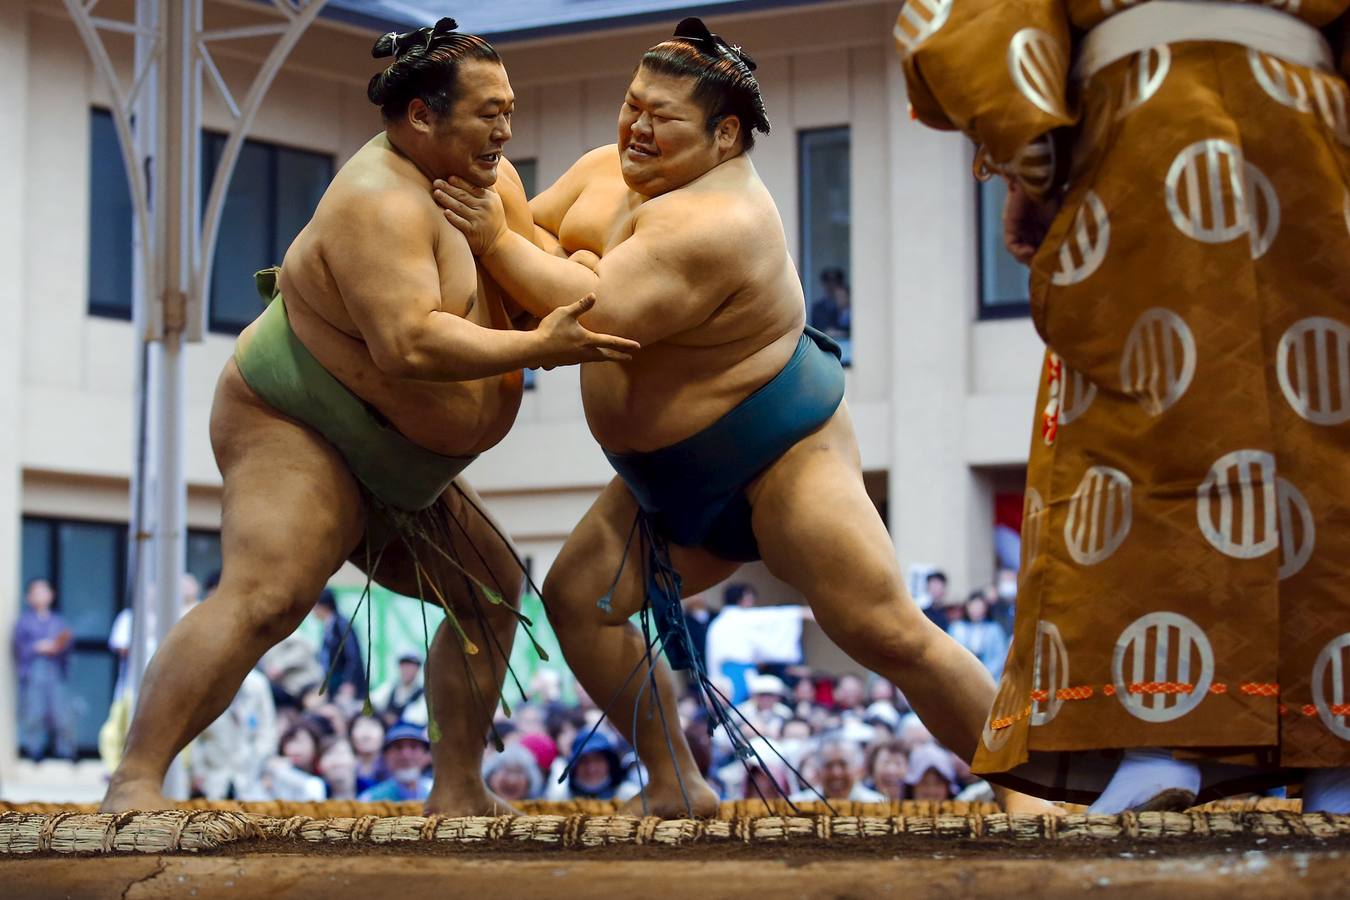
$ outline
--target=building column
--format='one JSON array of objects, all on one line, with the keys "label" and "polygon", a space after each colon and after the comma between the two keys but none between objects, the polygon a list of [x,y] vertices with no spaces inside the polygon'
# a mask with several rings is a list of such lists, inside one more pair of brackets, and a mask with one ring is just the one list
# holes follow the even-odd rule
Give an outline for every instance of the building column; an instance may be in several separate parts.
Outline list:
[{"label": "building column", "polygon": [[6,651],[0,654],[0,786],[13,771],[16,758],[16,677],[12,655],[8,651],[12,632],[22,599],[20,582],[21,464],[21,393],[23,313],[27,300],[24,255],[28,199],[26,192],[26,160],[28,88],[28,16],[27,3],[0,3],[0,83],[6,86],[0,93],[0,196],[8,198],[9,214],[0,218],[0,291],[0,574],[0,638]]},{"label": "building column", "polygon": [[892,223],[889,285],[891,308],[891,452],[888,495],[891,531],[903,571],[915,563],[937,565],[951,576],[953,591],[968,591],[972,577],[970,528],[981,495],[977,477],[965,458],[963,415],[970,385],[970,347],[975,279],[973,189],[968,150],[961,135],[934,131],[909,118],[900,62],[893,57],[888,65],[886,84],[889,117],[888,186]]}]

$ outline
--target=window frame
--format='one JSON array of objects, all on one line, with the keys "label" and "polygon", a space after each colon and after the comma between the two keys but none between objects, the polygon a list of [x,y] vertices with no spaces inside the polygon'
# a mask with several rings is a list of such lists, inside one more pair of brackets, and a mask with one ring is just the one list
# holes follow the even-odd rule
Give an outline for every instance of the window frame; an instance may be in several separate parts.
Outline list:
[{"label": "window frame", "polygon": [[[94,164],[93,145],[94,118],[105,117],[112,123],[113,113],[105,106],[92,103],[89,107],[90,137],[88,143],[90,150],[88,165],[90,171],[89,192],[89,212],[85,245],[86,257],[85,287],[86,291],[86,314],[91,317],[103,318],[131,322],[134,317],[135,293],[135,202],[132,198],[132,216],[126,224],[129,241],[128,255],[132,263],[132,279],[126,305],[101,302],[94,299],[93,284],[93,229],[95,225],[92,206],[94,196],[92,170]],[[122,173],[125,183],[125,164],[119,139],[115,142],[118,171]],[[125,190],[130,194],[130,185],[124,185]]]},{"label": "window frame", "polygon": [[[278,210],[276,205],[279,161],[278,150],[289,150],[323,159],[327,165],[327,182],[331,184],[336,168],[336,156],[332,153],[291,144],[246,137],[240,150],[249,145],[264,147],[268,155],[266,182],[266,195],[269,199],[269,214],[265,223],[267,244],[276,248],[278,232]],[[216,173],[214,168],[207,172],[208,142],[228,139],[228,133],[204,127],[201,132],[202,193],[201,202],[203,216]],[[236,338],[252,320],[241,325],[219,319],[211,294],[213,286],[208,284],[206,302],[206,329],[209,333]],[[224,204],[229,202],[229,189],[220,212],[224,215]],[[219,239],[213,252],[219,254],[221,245]],[[217,259],[212,259],[213,281]],[[231,189],[234,185],[234,173],[231,173]],[[282,263],[278,258],[274,264]]]},{"label": "window frame", "polygon": [[976,270],[976,321],[996,321],[1030,317],[1031,313],[1029,280],[1026,286],[1027,299],[1021,301],[1000,303],[988,301],[985,290],[985,275],[989,268],[989,263],[984,252],[983,230],[985,221],[984,216],[986,201],[984,183],[976,181],[974,213]]},{"label": "window frame", "polygon": [[[849,188],[850,200],[848,234],[849,263],[846,272],[849,280],[850,300],[852,305],[853,263],[853,235],[852,182],[853,178],[852,137],[852,125],[846,122],[841,124],[796,129],[797,230],[799,267],[798,272],[803,291],[806,322],[810,322],[812,298],[808,273],[815,272],[820,268],[808,257],[809,237],[808,233],[810,217],[807,213],[810,205],[807,199],[809,195],[806,160],[807,156],[806,145],[811,136],[830,133],[841,133],[847,136],[849,168]],[[850,326],[849,344],[842,363],[845,368],[852,368],[852,334]]]}]

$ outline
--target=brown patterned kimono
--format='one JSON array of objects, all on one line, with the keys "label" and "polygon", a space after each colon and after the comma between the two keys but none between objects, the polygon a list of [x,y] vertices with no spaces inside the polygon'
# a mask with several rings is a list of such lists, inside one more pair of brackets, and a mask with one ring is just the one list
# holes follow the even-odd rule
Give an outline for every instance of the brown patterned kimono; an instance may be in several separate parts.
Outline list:
[{"label": "brown patterned kimono", "polygon": [[1350,766],[1350,104],[1347,0],[1270,0],[1266,3],[1325,30],[1341,72],[1308,69],[1233,43],[1167,44],[1118,60],[1080,85],[1067,73],[1084,32],[1137,0],[909,0],[895,27],[914,113],[929,126],[960,129],[980,144],[983,162],[1040,195],[1062,192],[1062,207],[1031,267],[1034,324],[1049,347],[1037,403],[1026,494],[1024,553],[1014,643],[974,768],[1058,797],[1081,798],[1102,788],[1122,747],[1163,747],[1267,767]]}]

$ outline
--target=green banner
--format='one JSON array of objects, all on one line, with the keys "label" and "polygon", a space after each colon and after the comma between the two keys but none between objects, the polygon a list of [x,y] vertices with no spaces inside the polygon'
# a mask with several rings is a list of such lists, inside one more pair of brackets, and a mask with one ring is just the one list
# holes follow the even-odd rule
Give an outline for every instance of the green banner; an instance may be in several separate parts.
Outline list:
[{"label": "green banner", "polygon": [[[397,660],[401,653],[411,650],[426,658],[427,642],[445,618],[442,608],[372,585],[368,603],[357,608],[363,589],[338,587],[333,588],[340,614],[353,621],[353,632],[359,637],[363,653],[369,650],[371,657],[370,683],[372,690],[397,677]],[[531,681],[540,670],[555,670],[561,683],[563,702],[576,703],[575,679],[564,661],[558,641],[547,619],[541,598],[528,592],[521,600],[520,611],[531,623],[530,629],[535,641],[548,655],[548,662],[541,659],[524,631],[525,625],[519,625],[510,656],[510,666],[516,678],[507,677],[503,695],[511,706],[517,706],[523,698],[515,680],[528,691]],[[322,643],[322,624],[311,614],[297,631],[317,647]]]}]

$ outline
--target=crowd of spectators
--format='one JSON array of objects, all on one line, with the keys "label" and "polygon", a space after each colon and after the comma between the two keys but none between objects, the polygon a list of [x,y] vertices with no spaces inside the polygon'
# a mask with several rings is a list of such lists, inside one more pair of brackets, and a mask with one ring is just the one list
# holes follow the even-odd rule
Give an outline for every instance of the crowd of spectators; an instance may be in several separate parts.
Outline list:
[{"label": "crowd of spectators", "polygon": [[[706,633],[716,678],[737,707],[743,741],[734,741],[723,726],[709,730],[706,709],[690,694],[680,702],[681,723],[702,772],[725,799],[849,799],[857,801],[987,799],[991,791],[958,758],[936,742],[892,684],[876,676],[819,672],[801,664],[801,624],[812,617],[804,607],[761,606],[748,584],[729,587],[720,611],[700,595],[686,602],[687,618],[699,641]],[[251,673],[230,709],[192,745],[187,758],[194,793],[214,799],[313,801],[326,799],[415,800],[427,797],[433,778],[420,653],[410,648],[399,655],[396,674],[370,693],[373,715],[365,713],[365,686],[355,634],[339,649],[346,624],[329,595],[319,601],[325,639],[321,648],[297,634],[273,649]],[[527,688],[528,701],[495,719],[482,771],[489,788],[504,800],[629,799],[639,794],[644,774],[627,737],[617,732],[583,690],[575,703],[564,703],[558,673],[542,669]],[[992,588],[972,592],[964,602],[950,602],[941,572],[928,579],[930,614],[997,675],[1007,648],[1011,601]],[[753,754],[737,753],[734,745],[748,743]]]}]

